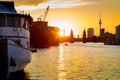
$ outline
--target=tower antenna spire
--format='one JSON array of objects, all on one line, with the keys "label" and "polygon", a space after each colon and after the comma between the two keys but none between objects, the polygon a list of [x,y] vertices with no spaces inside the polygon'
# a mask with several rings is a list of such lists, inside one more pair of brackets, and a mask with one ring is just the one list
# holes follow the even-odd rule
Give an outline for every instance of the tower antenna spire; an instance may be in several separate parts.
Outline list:
[{"label": "tower antenna spire", "polygon": [[101,28],[102,26],[101,27],[102,23],[101,16],[101,12],[100,10],[100,14],[99,25],[99,31],[101,31]]}]

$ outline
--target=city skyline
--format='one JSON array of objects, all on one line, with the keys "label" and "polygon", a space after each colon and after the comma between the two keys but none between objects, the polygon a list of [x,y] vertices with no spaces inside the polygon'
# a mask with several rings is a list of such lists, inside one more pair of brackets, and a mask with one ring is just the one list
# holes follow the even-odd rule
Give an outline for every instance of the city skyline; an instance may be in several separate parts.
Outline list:
[{"label": "city skyline", "polygon": [[106,28],[104,29],[109,32],[115,33],[115,26],[119,25],[120,23],[120,10],[119,5],[120,1],[118,0],[110,0],[112,1],[104,0],[96,0],[98,1],[92,0],[76,0],[72,1],[66,0],[65,1],[61,0],[46,0],[34,1],[34,2],[31,0],[27,1],[29,0],[24,1],[14,0],[16,8],[18,11],[19,12],[21,10],[25,10],[26,13],[30,13],[31,15],[34,19],[35,20],[42,15],[44,15],[45,11],[48,5],[49,7],[50,5],[50,11],[49,9],[48,15],[46,20],[48,21],[48,25],[53,26],[58,26],[60,29],[61,30],[65,29],[66,31],[66,35],[69,35],[70,33],[71,27],[76,36],[77,35],[80,34],[78,35],[82,36],[82,33],[85,27],[86,31],[87,29],[87,28],[91,27],[94,28],[95,34],[95,35],[99,35],[99,28],[100,10],[101,12],[102,28]]}]

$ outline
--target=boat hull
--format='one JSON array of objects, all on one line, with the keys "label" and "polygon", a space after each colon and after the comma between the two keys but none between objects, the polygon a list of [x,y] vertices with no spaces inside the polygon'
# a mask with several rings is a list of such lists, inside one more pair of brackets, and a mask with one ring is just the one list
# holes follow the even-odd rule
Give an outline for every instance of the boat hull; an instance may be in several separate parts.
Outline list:
[{"label": "boat hull", "polygon": [[6,40],[0,40],[0,80],[6,80],[7,79],[8,69],[8,59],[7,56],[8,58],[7,52],[6,48],[7,50]]},{"label": "boat hull", "polygon": [[[31,53],[30,55],[30,50],[21,46],[17,45],[12,43],[12,41],[8,39],[3,39],[5,40],[1,40],[0,43],[0,44],[4,50],[1,50],[2,54],[3,57],[4,55],[4,59],[2,61],[5,61],[3,62],[7,64],[2,65],[2,62],[1,63],[1,64],[4,68],[5,66],[4,71],[5,72],[4,75],[7,75],[2,77],[7,77],[8,78],[10,73],[16,72],[19,71],[24,70],[24,69],[29,62],[30,64],[31,56],[30,58]],[[2,73],[1,71],[1,73],[0,76]]]}]

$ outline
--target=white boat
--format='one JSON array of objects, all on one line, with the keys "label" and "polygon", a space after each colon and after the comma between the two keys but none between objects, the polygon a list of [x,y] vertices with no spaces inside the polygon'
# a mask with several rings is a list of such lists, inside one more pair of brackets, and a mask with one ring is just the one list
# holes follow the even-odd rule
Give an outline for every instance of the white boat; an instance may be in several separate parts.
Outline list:
[{"label": "white boat", "polygon": [[4,78],[8,78],[10,74],[10,73],[15,72],[22,70],[24,70],[24,69],[29,62],[30,64],[31,59],[30,42],[30,35],[29,30],[31,23],[32,19],[29,14],[21,14],[17,13],[17,12],[14,7],[14,2],[6,1],[0,1],[0,80]]}]

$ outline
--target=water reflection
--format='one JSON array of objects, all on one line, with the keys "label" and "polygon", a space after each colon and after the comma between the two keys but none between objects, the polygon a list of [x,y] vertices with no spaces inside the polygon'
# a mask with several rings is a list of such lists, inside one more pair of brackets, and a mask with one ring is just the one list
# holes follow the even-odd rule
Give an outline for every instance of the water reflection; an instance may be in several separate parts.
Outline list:
[{"label": "water reflection", "polygon": [[61,44],[59,47],[59,52],[60,50],[59,55],[59,59],[58,72],[59,70],[58,75],[58,79],[61,80],[65,80],[64,77],[66,74],[65,69],[64,71],[65,62],[64,64],[64,59],[63,46]]},{"label": "water reflection", "polygon": [[120,80],[120,46],[110,46],[104,45],[101,43],[85,43],[87,44],[79,43],[73,43],[75,44],[68,43],[67,42],[68,46],[65,46],[65,43],[62,43],[61,45],[57,47],[53,47],[46,49],[39,49],[37,53],[33,53],[32,56],[32,60],[30,64],[25,68],[25,71],[29,73],[28,75],[28,79],[33,80],[108,80]]}]

